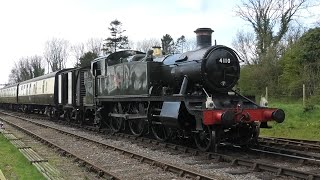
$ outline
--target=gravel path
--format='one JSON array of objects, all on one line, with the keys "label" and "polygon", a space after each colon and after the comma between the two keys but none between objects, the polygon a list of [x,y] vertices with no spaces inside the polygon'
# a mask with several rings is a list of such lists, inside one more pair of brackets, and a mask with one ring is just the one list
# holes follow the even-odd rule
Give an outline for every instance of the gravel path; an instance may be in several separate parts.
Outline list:
[{"label": "gravel path", "polygon": [[4,124],[6,129],[22,140],[26,145],[32,147],[32,149],[36,151],[39,155],[45,159],[47,159],[49,163],[59,170],[59,171],[64,178],[68,180],[97,180],[100,178],[98,178],[93,174],[88,173],[85,169],[78,166],[73,162],[73,159],[65,157],[60,156],[54,149],[50,148],[32,137],[24,133],[5,123]]}]

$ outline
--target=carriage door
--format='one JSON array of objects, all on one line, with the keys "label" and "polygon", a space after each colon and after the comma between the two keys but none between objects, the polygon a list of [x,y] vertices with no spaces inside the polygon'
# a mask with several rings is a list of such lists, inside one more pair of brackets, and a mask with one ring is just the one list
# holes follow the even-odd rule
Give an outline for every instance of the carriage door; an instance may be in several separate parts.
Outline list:
[{"label": "carriage door", "polygon": [[62,86],[62,74],[58,75],[58,104],[62,104],[62,89],[63,91]]},{"label": "carriage door", "polygon": [[72,84],[73,84],[72,81],[73,83],[72,78],[72,72],[68,72],[67,77],[67,89],[68,87],[67,92],[67,104],[73,105],[72,104],[72,97],[73,99],[72,94],[73,87]]}]

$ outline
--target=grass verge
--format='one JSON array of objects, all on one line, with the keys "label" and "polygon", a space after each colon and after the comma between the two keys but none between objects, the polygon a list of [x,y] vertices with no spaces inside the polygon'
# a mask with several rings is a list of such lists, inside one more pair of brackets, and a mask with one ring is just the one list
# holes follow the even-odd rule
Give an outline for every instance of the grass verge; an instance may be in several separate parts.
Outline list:
[{"label": "grass verge", "polygon": [[302,103],[292,102],[289,103],[271,102],[269,107],[275,107],[283,109],[285,111],[286,117],[284,122],[280,124],[276,123],[267,123],[273,127],[270,129],[261,129],[260,136],[268,136],[279,137],[299,139],[320,140],[320,106],[315,106],[315,109],[305,112]]},{"label": "grass verge", "polygon": [[7,179],[32,180],[30,179],[44,180],[46,180],[45,179],[39,171],[21,154],[19,150],[15,147],[0,133],[0,168]]}]

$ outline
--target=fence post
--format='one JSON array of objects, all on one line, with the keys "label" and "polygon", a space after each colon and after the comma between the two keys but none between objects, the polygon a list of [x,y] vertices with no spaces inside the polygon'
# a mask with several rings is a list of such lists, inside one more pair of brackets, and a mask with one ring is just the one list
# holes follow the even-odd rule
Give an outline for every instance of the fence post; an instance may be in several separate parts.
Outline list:
[{"label": "fence post", "polygon": [[303,84],[303,107],[305,107],[305,84]]},{"label": "fence post", "polygon": [[267,101],[268,99],[268,87],[266,87],[265,91],[266,89],[266,92],[265,97]]}]

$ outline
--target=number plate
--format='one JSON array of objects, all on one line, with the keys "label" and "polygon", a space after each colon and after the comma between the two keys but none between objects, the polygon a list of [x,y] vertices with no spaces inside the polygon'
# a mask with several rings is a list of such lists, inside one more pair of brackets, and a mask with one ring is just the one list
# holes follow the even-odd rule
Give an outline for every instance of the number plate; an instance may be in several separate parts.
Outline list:
[{"label": "number plate", "polygon": [[225,64],[230,64],[231,63],[231,59],[229,58],[221,58],[217,61],[220,63]]}]

